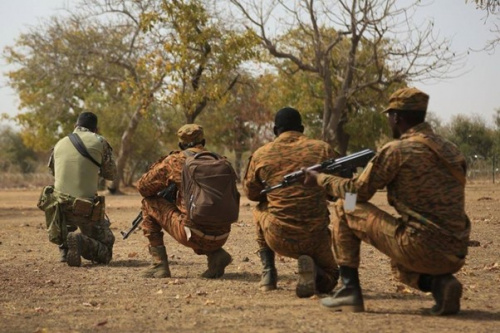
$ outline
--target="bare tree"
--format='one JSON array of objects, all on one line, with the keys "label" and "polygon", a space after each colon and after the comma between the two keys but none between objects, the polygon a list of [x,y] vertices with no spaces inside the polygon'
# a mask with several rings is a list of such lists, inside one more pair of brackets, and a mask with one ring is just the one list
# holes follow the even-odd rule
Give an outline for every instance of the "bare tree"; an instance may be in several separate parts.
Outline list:
[{"label": "bare tree", "polygon": [[491,29],[490,30],[494,37],[490,40],[488,40],[483,50],[489,52],[493,52],[498,44],[500,44],[500,18],[499,14],[500,2],[499,0],[466,0],[466,4],[471,2],[475,3],[477,8],[481,10],[486,11],[486,17],[484,18],[485,24],[487,20],[495,20]]},{"label": "bare tree", "polygon": [[500,4],[500,1],[498,0],[466,0],[466,3],[474,2],[477,6],[479,8],[488,12],[488,14],[492,14],[496,13],[496,11]]},{"label": "bare tree", "polygon": [[[323,122],[323,139],[330,143],[342,153],[346,152],[350,136],[343,129],[349,118],[347,106],[350,100],[368,89],[382,92],[395,85],[415,80],[441,79],[452,76],[454,67],[462,58],[451,51],[450,41],[435,35],[432,20],[420,26],[412,22],[412,15],[418,7],[418,3],[402,7],[393,0],[340,1],[318,0],[298,0],[294,1],[280,0],[267,1],[247,0],[229,0],[240,15],[245,28],[253,30],[261,40],[261,44],[273,57],[288,60],[295,64],[297,70],[315,73],[322,83],[324,91]],[[300,31],[300,41],[285,37],[292,31]],[[342,61],[336,61],[340,53]],[[369,67],[371,72],[367,73]]]}]

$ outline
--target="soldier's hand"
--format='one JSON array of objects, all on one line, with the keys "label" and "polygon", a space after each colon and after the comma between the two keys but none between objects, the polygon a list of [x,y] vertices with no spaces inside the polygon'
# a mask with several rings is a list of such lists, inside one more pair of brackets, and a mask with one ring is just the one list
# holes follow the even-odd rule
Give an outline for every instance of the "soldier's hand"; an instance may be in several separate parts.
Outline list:
[{"label": "soldier's hand", "polygon": [[315,171],[309,170],[308,170],[305,168],[300,169],[303,171],[305,175],[303,184],[308,187],[313,187],[318,185],[317,182],[317,177],[319,173]]}]

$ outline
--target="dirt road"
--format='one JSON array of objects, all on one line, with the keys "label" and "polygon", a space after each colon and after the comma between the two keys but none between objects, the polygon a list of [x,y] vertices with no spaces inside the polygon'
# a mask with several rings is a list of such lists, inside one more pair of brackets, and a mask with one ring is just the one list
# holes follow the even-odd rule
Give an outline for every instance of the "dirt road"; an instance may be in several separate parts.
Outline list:
[{"label": "dirt road", "polygon": [[[116,238],[113,262],[108,266],[94,265],[84,259],[82,268],[73,268],[59,262],[58,248],[49,242],[44,227],[43,213],[35,207],[40,190],[0,190],[0,332],[269,332],[500,332],[500,186],[473,184],[467,187],[467,211],[473,223],[472,239],[480,243],[471,247],[467,264],[457,276],[464,284],[463,310],[459,315],[447,318],[428,316],[425,310],[434,304],[431,295],[408,289],[391,279],[388,259],[368,246],[363,246],[360,272],[367,312],[359,314],[333,313],[321,308],[317,297],[297,299],[294,292],[297,275],[296,260],[278,257],[279,289],[268,293],[260,292],[257,287],[261,269],[257,255],[253,222],[251,218],[251,203],[243,199],[239,222],[235,224],[226,248],[233,256],[233,262],[227,269],[223,279],[213,281],[200,278],[199,274],[205,269],[206,259],[179,245],[165,236],[173,277],[169,279],[143,279],[139,272],[149,264],[146,240],[140,231],[135,233],[126,241],[121,240],[119,231],[126,229],[139,210],[141,197],[132,191],[126,195],[107,197],[108,212]],[[384,192],[379,192],[372,201],[388,210]]]}]

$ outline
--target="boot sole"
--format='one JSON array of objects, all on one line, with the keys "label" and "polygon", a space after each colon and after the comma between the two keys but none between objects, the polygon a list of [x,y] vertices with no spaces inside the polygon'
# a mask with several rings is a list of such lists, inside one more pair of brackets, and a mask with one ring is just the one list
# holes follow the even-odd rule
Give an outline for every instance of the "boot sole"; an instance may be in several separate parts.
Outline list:
[{"label": "boot sole", "polygon": [[299,276],[296,288],[296,295],[300,298],[305,298],[310,297],[314,295],[316,291],[316,276],[314,260],[310,256],[303,255],[298,258],[298,272]]},{"label": "boot sole", "polygon": [[232,256],[227,253],[226,252],[227,256],[224,256],[224,260],[220,265],[220,267],[218,267],[215,277],[217,280],[217,278],[221,278],[224,274],[225,273],[225,269],[228,265],[232,263]]},{"label": "boot sole", "polygon": [[272,291],[277,289],[277,286],[271,285],[263,285],[265,286],[261,286],[260,285],[259,290],[265,292]]},{"label": "boot sole", "polygon": [[201,275],[202,278],[212,279],[216,279],[220,278],[224,275],[225,271],[225,268],[232,262],[232,258],[230,254],[226,252],[225,251],[223,259],[222,257],[221,259],[221,263],[220,261],[218,267],[214,270],[209,269],[203,273]]},{"label": "boot sole", "polygon": [[431,310],[431,314],[436,316],[443,315],[452,315],[458,313],[460,310],[460,300],[462,296],[463,288],[461,283],[454,278],[446,284],[443,289],[443,299],[442,303],[441,308],[437,309],[434,306]]},{"label": "boot sole", "polygon": [[76,267],[80,267],[81,265],[81,257],[80,252],[78,248],[78,244],[77,235],[70,233],[67,238],[68,249],[67,258],[66,257],[68,266]]},{"label": "boot sole", "polygon": [[338,306],[332,305],[327,305],[322,302],[321,303],[322,307],[323,307],[333,312],[348,312],[353,313],[364,312],[365,310],[363,305],[336,305]]}]

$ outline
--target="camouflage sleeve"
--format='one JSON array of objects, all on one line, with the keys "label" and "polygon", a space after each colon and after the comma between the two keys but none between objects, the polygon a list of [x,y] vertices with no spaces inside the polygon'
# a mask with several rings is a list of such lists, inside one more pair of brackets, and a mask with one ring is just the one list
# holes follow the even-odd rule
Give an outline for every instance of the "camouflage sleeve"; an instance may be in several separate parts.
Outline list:
[{"label": "camouflage sleeve", "polygon": [[401,164],[401,155],[398,149],[394,149],[394,145],[388,144],[370,161],[363,171],[358,177],[351,179],[342,178],[334,175],[320,174],[317,180],[318,184],[326,189],[327,193],[335,197],[345,198],[345,192],[357,193],[357,202],[365,202],[370,200],[377,190],[382,189],[393,180]]},{"label": "camouflage sleeve", "polygon": [[178,152],[172,152],[170,155],[161,157],[158,161],[154,163],[146,173],[141,177],[137,183],[137,187],[140,193],[143,197],[147,197],[155,195],[167,187],[172,182],[176,183],[178,190],[180,187],[182,167],[184,163],[184,160]]},{"label": "camouflage sleeve", "polygon": [[54,159],[54,150],[52,147],[51,152],[51,154],[49,158],[48,164],[47,165],[49,169],[51,174],[54,176],[55,176]]},{"label": "camouflage sleeve", "polygon": [[112,148],[106,140],[104,140],[103,143],[104,146],[100,172],[100,174],[104,179],[109,180],[114,180],[117,171],[116,168],[116,164],[113,156],[113,152]]},{"label": "camouflage sleeve", "polygon": [[266,201],[266,196],[259,193],[265,188],[258,176],[256,170],[256,164],[254,159],[250,156],[242,184],[243,189],[246,195],[250,200],[255,201],[260,201],[258,202]]}]

